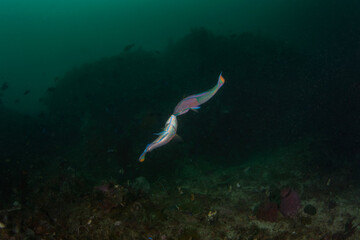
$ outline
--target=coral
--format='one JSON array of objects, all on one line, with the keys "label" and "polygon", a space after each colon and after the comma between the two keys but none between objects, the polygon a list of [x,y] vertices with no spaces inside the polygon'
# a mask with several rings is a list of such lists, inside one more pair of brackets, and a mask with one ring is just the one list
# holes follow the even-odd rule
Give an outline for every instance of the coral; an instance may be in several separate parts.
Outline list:
[{"label": "coral", "polygon": [[290,188],[285,188],[281,190],[281,194],[280,211],[285,217],[294,217],[297,215],[300,208],[300,202],[301,204],[300,197],[297,192]]},{"label": "coral", "polygon": [[256,215],[259,220],[267,221],[272,222],[276,222],[278,218],[278,207],[276,203],[267,201],[268,202],[265,202],[259,207]]}]

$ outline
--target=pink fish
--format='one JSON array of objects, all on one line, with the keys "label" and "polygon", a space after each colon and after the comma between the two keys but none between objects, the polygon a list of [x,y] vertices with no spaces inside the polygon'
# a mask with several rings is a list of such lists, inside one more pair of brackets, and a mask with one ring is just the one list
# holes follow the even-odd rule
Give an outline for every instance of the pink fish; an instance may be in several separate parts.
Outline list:
[{"label": "pink fish", "polygon": [[94,189],[103,193],[107,193],[111,192],[114,188],[114,184],[110,183],[103,183],[105,184],[95,186]]},{"label": "pink fish", "polygon": [[185,98],[176,105],[173,115],[178,116],[184,114],[190,110],[195,110],[200,108],[199,106],[204,103],[208,101],[211,97],[212,98],[225,82],[225,80],[222,75],[221,73],[220,73],[217,84],[211,89],[207,91],[202,93],[189,96]]}]

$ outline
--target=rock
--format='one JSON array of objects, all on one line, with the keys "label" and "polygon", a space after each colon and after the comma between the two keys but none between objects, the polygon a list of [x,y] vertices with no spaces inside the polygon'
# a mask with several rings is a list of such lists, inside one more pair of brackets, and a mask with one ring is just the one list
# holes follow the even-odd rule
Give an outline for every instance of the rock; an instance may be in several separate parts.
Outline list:
[{"label": "rock", "polygon": [[337,205],[337,204],[334,200],[330,200],[328,203],[328,208],[329,210],[334,209]]},{"label": "rock", "polygon": [[305,225],[309,225],[313,222],[312,221],[311,217],[300,217],[300,220],[301,224]]},{"label": "rock", "polygon": [[150,191],[150,183],[143,177],[140,177],[136,178],[134,182],[131,185],[132,188],[136,190],[141,191],[145,193],[149,193]]}]

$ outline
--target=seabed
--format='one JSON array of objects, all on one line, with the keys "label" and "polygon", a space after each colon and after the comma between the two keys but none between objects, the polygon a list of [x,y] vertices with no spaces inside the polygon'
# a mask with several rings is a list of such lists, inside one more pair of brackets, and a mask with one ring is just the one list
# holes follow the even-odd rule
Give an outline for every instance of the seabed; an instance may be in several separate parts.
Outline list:
[{"label": "seabed", "polygon": [[[1,210],[0,215],[1,226],[0,239],[4,240],[23,239],[54,239],[59,240],[71,239],[81,240],[96,239],[123,240],[127,239],[180,240],[218,239],[237,240],[297,240],[310,239],[329,240],[360,239],[360,234],[357,228],[359,222],[360,188],[348,179],[348,170],[339,170],[334,174],[320,173],[313,170],[300,170],[306,154],[287,149],[258,155],[238,166],[225,167],[209,166],[206,160],[185,159],[183,168],[178,170],[177,177],[172,179],[159,177],[150,183],[143,177],[118,183],[112,180],[104,180],[102,185],[88,191],[86,184],[82,179],[70,174],[43,179],[41,184],[29,192],[26,205]],[[284,217],[278,209],[274,211],[258,211],[265,202],[274,202],[278,207],[280,199],[280,190],[284,187],[290,187],[300,195],[301,207],[295,217]]]}]

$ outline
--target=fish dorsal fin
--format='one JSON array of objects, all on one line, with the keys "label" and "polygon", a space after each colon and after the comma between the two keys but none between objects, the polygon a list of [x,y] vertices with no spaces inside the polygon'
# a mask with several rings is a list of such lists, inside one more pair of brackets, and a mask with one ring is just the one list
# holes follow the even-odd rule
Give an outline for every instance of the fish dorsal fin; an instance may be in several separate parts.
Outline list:
[{"label": "fish dorsal fin", "polygon": [[165,131],[162,131],[158,133],[154,133],[154,135],[161,135],[165,133]]}]

